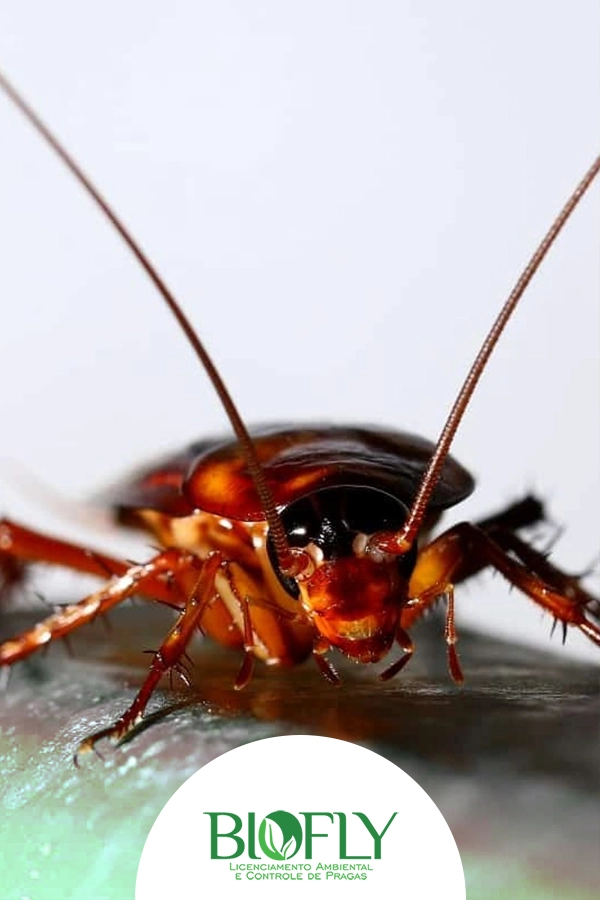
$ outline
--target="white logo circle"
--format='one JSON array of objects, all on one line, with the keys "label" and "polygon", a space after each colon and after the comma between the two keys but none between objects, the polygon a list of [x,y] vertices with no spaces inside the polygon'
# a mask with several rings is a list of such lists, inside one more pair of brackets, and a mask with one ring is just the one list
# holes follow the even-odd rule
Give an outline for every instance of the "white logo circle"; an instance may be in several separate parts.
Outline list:
[{"label": "white logo circle", "polygon": [[364,897],[382,889],[417,900],[443,896],[445,900],[465,900],[465,881],[458,849],[445,819],[425,791],[403,770],[377,754],[355,744],[323,737],[301,735],[270,738],[236,748],[207,764],[183,784],[160,813],[146,841],[139,866],[135,900],[162,900],[166,897],[207,897],[214,891],[275,897],[283,890],[299,895],[308,889],[335,897],[362,892]]}]

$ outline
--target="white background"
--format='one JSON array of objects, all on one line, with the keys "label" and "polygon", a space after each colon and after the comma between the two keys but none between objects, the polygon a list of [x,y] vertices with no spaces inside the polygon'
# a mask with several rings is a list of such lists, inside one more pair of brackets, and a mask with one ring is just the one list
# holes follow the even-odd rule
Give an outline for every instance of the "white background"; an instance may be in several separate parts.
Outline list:
[{"label": "white background", "polygon": [[[465,900],[465,885],[461,859],[452,833],[438,808],[422,788],[400,768],[370,750],[345,741],[306,735],[295,735],[256,741],[225,753],[201,768],[179,788],[161,811],[145,843],[136,880],[136,900],[161,900],[166,896],[189,897],[210,895],[276,897],[285,896],[370,897],[387,890],[394,897],[402,884],[402,894],[415,900],[443,896],[448,900]],[[205,812],[231,811],[243,818],[241,836],[247,837],[247,812],[254,812],[257,830],[265,816],[282,809],[294,814],[304,827],[306,821],[299,811],[341,811],[346,813],[348,854],[374,855],[373,841],[352,811],[363,811],[380,834],[390,822],[381,840],[381,859],[366,862],[371,868],[365,881],[328,878],[309,881],[306,872],[301,880],[250,880],[243,875],[238,883],[227,860],[211,860],[210,820]],[[340,864],[338,821],[314,816],[312,866],[316,872],[317,863]],[[217,852],[223,855],[235,852],[232,839],[219,839]],[[306,830],[303,826],[304,843],[289,863],[306,863]],[[217,827],[224,833],[232,829],[232,820],[220,816]],[[257,844],[255,849],[262,862],[271,863]],[[252,863],[244,852],[239,863]]]},{"label": "white background", "polygon": [[[597,43],[600,14],[596,1],[561,2],[342,2],[82,3],[4,0],[0,9],[0,63],[111,199],[174,289],[205,339],[248,421],[315,419],[386,424],[434,437],[488,326],[536,244],[597,150],[600,64]],[[203,435],[228,429],[206,378],[146,279],[102,218],[17,113],[0,97],[0,509],[74,537],[83,535],[81,521],[57,523],[50,498],[17,488],[11,458],[66,496],[83,498],[139,461]],[[583,569],[598,556],[599,454],[598,185],[572,221],[530,290],[481,384],[456,441],[455,454],[479,477],[479,490],[454,519],[489,513],[530,488],[540,492],[565,530],[555,557],[568,568]],[[550,621],[498,579],[459,592],[460,618],[561,651],[558,636],[548,642]],[[566,650],[595,653],[573,634]]]}]

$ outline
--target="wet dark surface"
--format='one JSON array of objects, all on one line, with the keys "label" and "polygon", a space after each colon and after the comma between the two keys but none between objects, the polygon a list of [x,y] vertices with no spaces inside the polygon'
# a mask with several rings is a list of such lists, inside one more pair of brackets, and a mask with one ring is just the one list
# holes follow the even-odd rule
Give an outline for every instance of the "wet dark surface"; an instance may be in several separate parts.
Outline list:
[{"label": "wet dark surface", "polygon": [[[99,621],[73,639],[74,659],[59,646],[16,667],[0,704],[0,766],[4,823],[0,859],[14,895],[49,900],[55,897],[130,898],[142,843],[161,807],[181,783],[208,760],[242,743],[280,734],[314,733],[362,743],[400,765],[426,789],[445,815],[455,835],[465,865],[469,898],[579,898],[596,896],[600,880],[600,684],[597,668],[463,632],[459,648],[467,682],[460,690],[448,678],[439,623],[432,622],[416,631],[417,654],[402,676],[388,683],[377,682],[375,668],[342,664],[343,684],[337,689],[326,683],[310,663],[284,672],[257,665],[254,679],[243,692],[232,691],[240,657],[199,641],[194,650],[193,688],[169,690],[168,679],[154,701],[146,725],[123,747],[101,744],[104,762],[89,753],[77,771],[71,759],[80,739],[117,718],[130,702],[148,667],[142,649],[156,646],[170,621],[164,611],[140,606],[115,612],[108,632]],[[78,872],[76,889],[64,878],[75,831],[83,853],[103,860],[95,881]],[[8,637],[33,621],[32,616],[5,616],[2,631]]]}]

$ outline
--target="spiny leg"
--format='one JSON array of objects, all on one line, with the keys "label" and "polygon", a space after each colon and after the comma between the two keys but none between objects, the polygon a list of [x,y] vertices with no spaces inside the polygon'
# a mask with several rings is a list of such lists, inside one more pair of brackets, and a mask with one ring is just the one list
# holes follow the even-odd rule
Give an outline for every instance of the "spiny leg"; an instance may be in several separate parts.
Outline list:
[{"label": "spiny leg", "polygon": [[[450,529],[421,549],[409,588],[410,603],[402,610],[402,624],[409,629],[423,614],[426,610],[445,595],[449,585],[460,583],[479,573],[490,564],[486,557],[476,553],[470,553],[455,545],[459,542],[459,537]],[[507,535],[517,541],[521,541],[514,532],[547,521],[543,503],[534,495],[527,495],[498,512],[476,522],[475,527],[496,539],[498,535]],[[538,559],[544,556],[521,540]],[[528,561],[524,558],[520,560],[527,565]],[[544,575],[538,571],[542,580]]]},{"label": "spiny leg", "polygon": [[[543,504],[536,496],[528,495],[521,499],[512,503],[499,511],[475,522],[475,526],[489,535],[494,537],[498,534],[513,534],[520,530],[529,528],[547,521]],[[475,554],[465,554],[453,576],[455,583],[461,582],[478,573],[488,564]]]},{"label": "spiny leg", "polygon": [[[283,623],[290,623],[299,621],[298,613],[283,609],[274,602],[261,595],[260,586],[236,563],[225,560],[221,566],[217,588],[219,598],[226,606],[232,618],[232,627],[238,630],[242,640],[243,654],[242,664],[234,685],[234,690],[241,690],[247,686],[253,675],[256,658],[271,661],[281,639],[279,632]],[[279,630],[273,631],[273,623],[279,623]]]},{"label": "spiny leg", "polygon": [[[455,608],[454,585],[474,576],[489,564],[486,558],[476,554],[464,552],[455,545],[455,537],[451,529],[422,550],[419,556],[409,589],[410,601],[402,612],[401,621],[404,628],[410,628],[430,606],[442,599],[446,599],[446,610],[444,634],[447,650],[448,668],[454,683],[463,684],[464,678],[456,647],[458,636],[455,623]],[[513,502],[500,511],[477,522],[476,527],[487,532],[505,533],[513,535],[516,530],[533,526],[546,520],[543,503],[534,495],[527,495],[520,500]],[[389,668],[403,667],[411,656],[402,662],[402,658]]]},{"label": "spiny leg", "polygon": [[514,532],[525,528],[529,528],[540,523],[547,522],[546,512],[543,502],[535,495],[529,494],[511,503],[497,512],[476,521],[476,526],[487,532],[495,528]]},{"label": "spiny leg", "polygon": [[444,634],[447,650],[448,667],[452,678],[456,684],[463,684],[464,678],[457,651],[456,646],[458,639],[455,623],[455,598],[453,585],[448,585],[446,591],[446,599],[447,601]]},{"label": "spiny leg", "polygon": [[337,686],[341,684],[341,680],[336,670],[332,664],[327,658],[325,654],[331,650],[329,642],[324,638],[320,636],[314,640],[312,651],[312,656],[322,676],[331,684]]},{"label": "spiny leg", "polygon": [[[146,584],[155,585],[161,576],[173,576],[201,565],[201,561],[190,552],[170,549],[162,552],[145,564],[130,565],[122,575],[112,578],[105,586],[76,603],[64,606],[35,626],[16,637],[0,644],[0,666],[8,666],[20,661],[47,645],[54,640],[62,638],[83,625],[102,615],[132,595],[141,592]],[[168,605],[173,606],[172,602],[168,600]]]},{"label": "spiny leg", "polygon": [[308,625],[295,609],[282,608],[262,581],[235,560],[224,560],[216,578],[216,593],[220,601],[218,605],[229,617],[228,634],[223,632],[223,625],[212,621],[210,610],[202,624],[202,630],[214,639],[226,645],[243,647],[244,658],[235,686],[239,690],[247,684],[251,676],[255,658],[259,659],[270,665],[292,665],[305,659],[309,654],[313,644],[314,628]]},{"label": "spiny leg", "polygon": [[[58,566],[101,577],[125,575],[132,564],[76,544],[34,531],[8,519],[0,519],[0,600],[5,589],[11,590],[21,582],[28,563],[40,563]],[[148,578],[139,591],[149,597],[167,602],[178,603],[168,583],[160,578],[153,580]]]},{"label": "spiny leg", "polygon": [[383,681],[387,681],[396,676],[407,664],[410,660],[414,652],[414,643],[412,639],[405,629],[399,626],[397,629],[395,639],[403,652],[401,656],[380,673],[379,680]]},{"label": "spiny leg", "polygon": [[[548,562],[544,556],[508,530],[488,524],[489,534],[479,526],[468,523],[460,523],[444,533],[421,551],[409,585],[409,600],[401,615],[402,627],[408,628],[435,602],[445,594],[452,602],[454,585],[487,567],[492,567],[505,576],[507,580],[564,624],[576,627],[600,647],[600,628],[584,615],[590,608],[590,603],[598,602],[579,585],[575,588],[572,578]],[[461,678],[460,667],[454,646],[456,642],[453,605],[449,601],[446,622],[445,636],[448,647],[450,671],[455,680]]]},{"label": "spiny leg", "polygon": [[177,668],[185,654],[190,640],[199,626],[203,614],[214,593],[215,576],[222,563],[221,555],[215,552],[203,562],[196,557],[186,560],[183,572],[187,576],[193,575],[194,581],[184,608],[164,639],[159,649],[154,653],[150,670],[132,704],[114,724],[93,734],[81,742],[75,757],[76,763],[78,754],[92,750],[98,741],[105,738],[121,740],[140,722],[150,699],[160,679],[168,672]]},{"label": "spiny leg", "polygon": [[[534,496],[529,495],[496,514],[475,522],[476,527],[483,531],[501,547],[516,556],[526,567],[554,589],[591,613],[594,618],[600,620],[600,600],[584,589],[581,584],[581,576],[565,573],[549,561],[548,552],[538,550],[518,535],[517,531],[547,520],[542,502]],[[481,560],[475,553],[465,558],[454,576],[455,582],[462,581],[481,570],[482,566]]]},{"label": "spiny leg", "polygon": [[249,601],[247,597],[242,597],[240,602],[243,618],[244,653],[241,667],[234,685],[234,690],[241,690],[247,686],[251,679],[253,674],[255,657],[254,652],[255,648],[254,637],[250,613]]},{"label": "spiny leg", "polygon": [[[600,627],[585,614],[590,615],[597,620],[598,600],[580,585],[577,578],[564,572],[550,563],[544,555],[528,545],[516,535],[500,532],[488,535],[473,526],[465,523],[457,527],[462,531],[464,541],[472,546],[475,552],[487,558],[489,564],[498,570],[513,584],[566,626],[574,626],[600,647]],[[512,551],[516,559],[508,551]]]},{"label": "spiny leg", "polygon": [[[458,636],[455,623],[455,602],[454,583],[449,580],[450,571],[449,569],[444,573],[440,572],[440,579],[417,595],[410,598],[407,606],[403,608],[401,615],[402,625],[406,628],[411,628],[416,619],[420,618],[430,606],[442,599],[446,600],[446,608],[444,630],[444,639],[446,644],[448,669],[454,682],[459,685],[464,684],[464,677],[457,650]],[[403,666],[410,657],[399,661]],[[445,579],[442,574],[446,575]]]},{"label": "spiny leg", "polygon": [[221,567],[221,575],[225,578],[231,595],[241,615],[241,622],[233,620],[241,632],[243,640],[243,655],[242,664],[234,685],[234,690],[243,690],[251,680],[254,669],[256,642],[250,612],[250,598],[239,590],[236,577],[230,562],[224,561]]},{"label": "spiny leg", "polygon": [[586,611],[595,621],[600,621],[600,600],[582,587],[579,576],[564,572],[551,563],[546,553],[541,552],[530,545],[516,534],[502,531],[492,531],[489,536],[503,549],[511,552],[533,573],[562,594],[581,609]]}]

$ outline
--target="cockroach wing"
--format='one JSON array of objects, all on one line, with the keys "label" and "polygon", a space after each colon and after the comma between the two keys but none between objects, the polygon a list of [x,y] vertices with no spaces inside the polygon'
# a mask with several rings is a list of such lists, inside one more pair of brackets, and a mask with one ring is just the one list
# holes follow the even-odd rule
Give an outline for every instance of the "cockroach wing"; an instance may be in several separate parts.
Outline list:
[{"label": "cockroach wing", "polygon": [[93,503],[112,506],[126,518],[129,511],[150,509],[175,517],[184,517],[192,514],[195,510],[181,490],[186,476],[198,454],[206,450],[223,444],[224,440],[207,439],[193,444],[180,451],[155,460],[150,464],[138,469],[96,494],[92,499]]},{"label": "cockroach wing", "polygon": [[[411,434],[372,427],[327,426],[323,425],[283,426],[279,425],[252,429],[251,433],[259,461],[263,467],[277,506],[281,508],[317,489],[338,486],[367,486],[384,491],[409,506],[435,447],[430,441]],[[141,471],[102,496],[124,513],[138,509],[151,509],[177,517],[189,515],[198,510],[240,521],[262,521],[264,515],[243,456],[235,439],[215,438],[195,443],[185,450]],[[473,477],[450,455],[444,463],[442,474],[430,501],[430,511],[438,511],[458,503],[469,495],[474,487]]]}]

